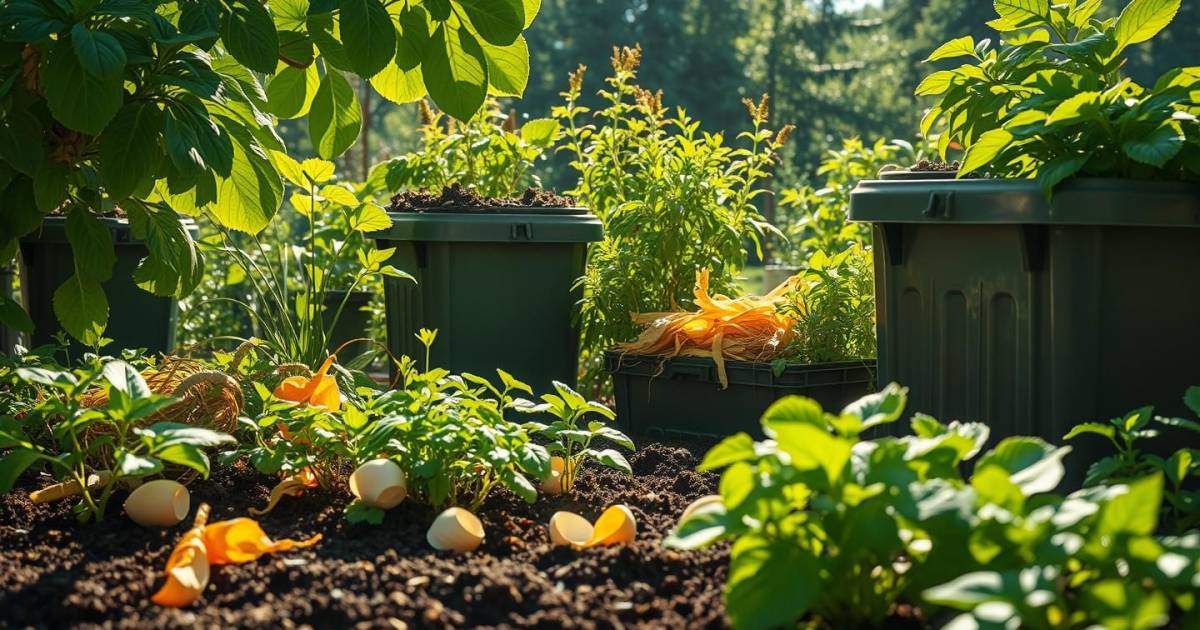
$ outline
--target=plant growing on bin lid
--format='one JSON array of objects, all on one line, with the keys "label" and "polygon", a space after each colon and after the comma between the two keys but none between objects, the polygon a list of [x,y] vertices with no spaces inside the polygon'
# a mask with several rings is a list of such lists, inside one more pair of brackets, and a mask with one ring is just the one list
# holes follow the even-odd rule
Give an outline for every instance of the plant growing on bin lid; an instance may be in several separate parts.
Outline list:
[{"label": "plant growing on bin lid", "polygon": [[[98,216],[120,207],[130,218],[135,236],[146,241],[150,252],[135,274],[139,285],[155,294],[182,297],[201,281],[202,259],[174,211],[193,215],[205,209],[225,228],[255,233],[267,225],[284,198],[276,156],[287,150],[274,130],[274,118],[307,118],[312,145],[325,160],[341,155],[355,143],[362,125],[359,102],[344,72],[368,79],[377,92],[395,102],[412,102],[428,94],[440,109],[463,121],[481,108],[487,94],[521,96],[529,75],[528,49],[522,34],[539,10],[540,0],[424,0],[400,3],[377,0],[252,1],[246,0],[196,0],[183,3],[114,1],[65,3],[49,0],[11,0],[0,16],[0,190],[8,201],[0,229],[0,260],[11,261],[19,238],[36,230],[47,212],[63,210],[77,264],[76,273],[55,293],[54,311],[67,331],[89,345],[98,346],[109,315],[101,283],[113,273],[112,240]],[[0,322],[27,331],[33,324],[12,299],[0,295]]]},{"label": "plant growing on bin lid", "polygon": [[525,423],[524,428],[538,433],[551,441],[546,445],[549,452],[562,459],[562,469],[556,472],[560,474],[558,488],[565,492],[570,492],[582,466],[590,459],[606,466],[632,475],[632,469],[621,452],[611,448],[599,450],[592,448],[593,441],[602,438],[632,451],[636,448],[632,440],[622,432],[606,424],[601,420],[588,421],[585,429],[579,426],[591,413],[609,421],[615,420],[615,414],[603,404],[588,400],[565,384],[555,381],[553,385],[557,393],[541,395],[541,404],[520,398],[512,403],[512,408],[525,413],[548,413],[556,419],[548,424],[534,421]]},{"label": "plant growing on bin lid", "polygon": [[1003,37],[998,47],[989,40],[976,41],[969,36],[949,41],[932,52],[926,62],[967,57],[967,64],[930,73],[917,88],[916,95],[938,97],[921,123],[922,135],[938,129],[941,155],[955,142],[966,149],[959,176],[981,170],[1004,178],[1036,178],[1047,194],[1061,181],[1075,175],[1144,179],[1200,181],[1200,67],[1176,68],[1164,74],[1149,89],[1119,75],[1129,47],[1152,39],[1173,20],[1181,0],[1132,0],[1116,18],[1096,19],[1102,0],[1054,3],[1044,0],[1026,2],[996,1],[997,19],[987,23]]}]

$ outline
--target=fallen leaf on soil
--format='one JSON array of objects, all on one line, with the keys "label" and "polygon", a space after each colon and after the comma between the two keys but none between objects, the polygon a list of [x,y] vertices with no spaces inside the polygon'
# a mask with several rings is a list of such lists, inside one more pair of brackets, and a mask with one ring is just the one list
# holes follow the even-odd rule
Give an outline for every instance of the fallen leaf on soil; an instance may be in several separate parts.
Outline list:
[{"label": "fallen leaf on soil", "polygon": [[699,310],[695,312],[682,311],[634,314],[633,319],[636,324],[646,327],[635,341],[617,345],[622,352],[668,357],[685,356],[709,356],[715,361],[722,388],[729,386],[723,360],[764,361],[772,359],[785,349],[792,338],[794,321],[779,312],[777,308],[799,281],[798,277],[790,278],[764,296],[748,295],[733,299],[723,295],[709,295],[709,270],[698,270],[694,290],[695,302]]}]

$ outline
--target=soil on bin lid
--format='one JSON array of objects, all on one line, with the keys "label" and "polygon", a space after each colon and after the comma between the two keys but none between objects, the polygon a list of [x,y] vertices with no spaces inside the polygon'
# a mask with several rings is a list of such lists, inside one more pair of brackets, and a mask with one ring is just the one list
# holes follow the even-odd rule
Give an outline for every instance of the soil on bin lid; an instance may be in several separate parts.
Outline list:
[{"label": "soil on bin lid", "polygon": [[455,212],[477,210],[493,210],[497,208],[570,208],[575,206],[575,199],[560,195],[552,191],[528,188],[520,196],[508,197],[484,197],[474,190],[466,188],[457,182],[436,193],[420,190],[405,190],[393,196],[387,210],[395,212]]},{"label": "soil on bin lid", "polygon": [[914,164],[907,169],[912,172],[956,172],[960,169],[961,165],[959,161],[949,162],[932,161],[923,159]]},{"label": "soil on bin lid", "polygon": [[[27,492],[42,484],[28,480],[0,502],[0,627],[335,627],[339,628],[544,627],[727,627],[722,597],[728,562],[728,544],[688,553],[666,549],[660,542],[690,501],[716,491],[717,475],[694,473],[700,448],[650,443],[630,457],[633,477],[588,464],[572,494],[541,498],[531,506],[505,490],[494,492],[478,512],[487,532],[481,549],[465,555],[433,551],[424,538],[435,512],[408,500],[389,512],[381,526],[347,524],[340,512],[349,495],[317,490],[300,497],[286,497],[272,513],[258,519],[272,538],[304,538],[320,532],[325,538],[313,548],[270,555],[248,564],[213,567],[211,583],[197,604],[181,609],[158,608],[149,599],[162,583],[166,560],[202,501],[213,505],[212,521],[247,515],[247,508],[266,504],[270,480],[245,467],[218,468],[211,479],[191,483],[192,511],[184,523],[169,529],[142,529],[121,514],[124,493],[115,494],[101,526],[79,525],[71,518],[70,501],[34,506]],[[615,502],[629,505],[637,520],[637,538],[634,544],[578,551],[549,545],[545,524],[556,510],[571,510],[591,520]]]}]

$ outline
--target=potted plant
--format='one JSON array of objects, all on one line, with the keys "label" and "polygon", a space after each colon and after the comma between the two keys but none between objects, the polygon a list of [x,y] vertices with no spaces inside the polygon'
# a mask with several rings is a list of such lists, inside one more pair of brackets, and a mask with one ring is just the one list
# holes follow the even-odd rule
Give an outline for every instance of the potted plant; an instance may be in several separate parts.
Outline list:
[{"label": "potted plant", "polygon": [[803,395],[839,409],[874,388],[874,310],[870,252],[856,243],[830,257],[820,250],[811,256],[802,270],[762,297],[745,295],[735,298],[709,294],[707,272],[698,276],[694,300],[699,310],[643,314],[634,319],[647,327],[636,341],[619,345],[605,353],[606,367],[613,376],[616,406],[621,426],[631,432],[723,437],[739,431],[758,433],[758,419],[774,401],[790,395]]},{"label": "potted plant", "polygon": [[587,244],[603,237],[600,221],[585,208],[576,207],[573,200],[543,190],[531,167],[560,133],[556,121],[544,119],[529,120],[517,129],[514,117],[504,115],[492,104],[466,123],[448,122],[428,108],[424,108],[423,149],[382,164],[372,179],[383,179],[390,190],[400,190],[388,208],[393,227],[376,235],[382,247],[396,250],[391,264],[411,272],[416,284],[385,278],[385,296],[389,346],[396,355],[419,356],[424,350],[415,334],[423,328],[439,330],[447,341],[432,348],[432,364],[457,372],[487,374],[498,364],[522,376],[537,390],[549,389],[554,381],[575,384],[579,339],[574,312],[581,293],[575,281],[583,274]]},{"label": "potted plant", "polygon": [[1172,20],[1180,2],[1134,0],[1114,19],[1095,18],[1101,3],[996,2],[998,18],[989,23],[1003,38],[998,46],[964,37],[944,44],[930,55],[930,61],[959,57],[969,60],[958,68],[933,72],[919,86],[916,93],[938,98],[922,122],[922,133],[940,128],[939,149],[957,144],[966,149],[958,172],[902,172],[861,183],[851,197],[850,219],[874,223],[880,379],[909,384],[915,408],[938,415],[984,420],[998,437],[1027,432],[1058,440],[1077,422],[1115,416],[1139,404],[1151,403],[1170,414],[1183,412],[1176,395],[1194,380],[1194,358],[1200,350],[1200,301],[1188,290],[1200,265],[1200,73],[1194,68],[1173,69],[1147,89],[1120,75],[1126,49],[1152,38]]},{"label": "potted plant", "polygon": [[[130,312],[139,331],[157,327],[159,344],[170,345],[169,301],[189,293],[202,278],[202,261],[186,225],[175,213],[207,213],[223,227],[253,233],[267,225],[283,199],[276,155],[286,151],[271,118],[307,116],[312,143],[322,158],[332,159],[353,145],[361,127],[360,106],[343,72],[356,73],[387,98],[406,103],[427,94],[448,113],[464,119],[476,113],[488,92],[519,96],[528,77],[528,51],[521,34],[534,18],[536,4],[510,0],[487,3],[448,1],[409,6],[390,13],[381,0],[316,3],[297,13],[291,5],[230,0],[199,0],[178,5],[150,3],[62,3],[51,0],[13,0],[0,15],[0,113],[0,191],[6,201],[0,238],[0,259],[9,263],[22,243],[31,282],[24,283],[30,318],[20,314],[12,299],[0,296],[0,314],[6,323],[44,339],[54,332],[50,312],[73,338],[97,349]],[[159,303],[140,309],[135,285],[159,297]],[[37,253],[45,237],[57,244],[52,256]],[[145,342],[117,340],[107,350]],[[113,243],[130,243],[127,252]]]}]

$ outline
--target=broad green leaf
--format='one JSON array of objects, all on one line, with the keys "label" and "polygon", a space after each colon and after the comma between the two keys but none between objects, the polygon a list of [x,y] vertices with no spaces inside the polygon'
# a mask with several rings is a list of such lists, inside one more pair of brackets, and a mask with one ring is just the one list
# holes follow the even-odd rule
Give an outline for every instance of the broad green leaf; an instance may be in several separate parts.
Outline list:
[{"label": "broad green leaf", "polygon": [[521,0],[458,0],[471,23],[484,41],[499,46],[506,46],[513,43],[520,34],[525,25],[524,6]]},{"label": "broad green leaf", "polygon": [[1079,424],[1074,427],[1062,438],[1064,441],[1073,439],[1081,435],[1088,434],[1101,435],[1111,440],[1115,438],[1116,429],[1113,425],[1109,424],[1089,422]]},{"label": "broad green leaf", "polygon": [[111,232],[104,222],[82,206],[74,206],[68,213],[66,229],[68,239],[71,244],[76,274],[83,278],[100,282],[106,281],[111,277],[113,268],[116,261]]},{"label": "broad green leaf", "polygon": [[351,229],[367,233],[376,232],[388,229],[392,226],[392,221],[386,211],[375,203],[366,203],[357,208],[351,217],[350,225]]},{"label": "broad green leaf", "polygon": [[227,434],[213,430],[181,423],[167,422],[159,422],[149,427],[148,432],[160,439],[159,445],[164,446],[177,443],[188,444],[203,448],[207,448],[236,443],[236,439]]},{"label": "broad green leaf", "polygon": [[164,142],[169,157],[177,169],[186,174],[198,174],[209,171],[217,177],[229,177],[233,168],[234,150],[230,135],[223,127],[218,125],[204,113],[191,106],[171,104],[165,109]]},{"label": "broad green leaf", "polygon": [[48,161],[42,163],[33,180],[33,190],[37,208],[43,212],[48,213],[60,207],[66,199],[68,190],[68,177],[71,172],[68,166],[60,162]]},{"label": "broad green leaf", "polygon": [[1183,147],[1185,142],[1185,136],[1178,126],[1170,120],[1155,128],[1151,133],[1140,138],[1125,141],[1122,145],[1122,149],[1125,154],[1136,161],[1156,167],[1162,167],[1177,155]]},{"label": "broad green leaf", "polygon": [[44,61],[40,77],[43,94],[54,118],[68,128],[94,135],[100,134],[122,105],[124,94],[121,74],[97,76],[87,71],[78,58],[70,41],[63,39],[53,46]]},{"label": "broad green leaf", "polygon": [[192,444],[176,442],[154,451],[155,456],[166,462],[184,466],[199,472],[204,478],[208,478],[210,467],[209,457],[198,447]]},{"label": "broad green leaf", "polygon": [[1072,25],[1078,28],[1084,27],[1102,4],[1104,0],[1079,0],[1069,13],[1068,18]]},{"label": "broad green leaf", "polygon": [[604,466],[618,470],[627,474],[632,474],[632,470],[630,465],[622,453],[614,449],[604,449],[596,453],[596,460]]},{"label": "broad green leaf", "polygon": [[39,42],[47,40],[51,34],[57,33],[66,28],[66,24],[60,18],[60,13],[55,10],[56,5],[38,0],[13,0],[6,4],[4,13],[0,13],[0,26],[6,30],[12,28],[12,34],[18,41]]},{"label": "broad green leaf", "polygon": [[1187,407],[1198,416],[1200,416],[1200,386],[1191,386],[1186,391],[1183,399]]},{"label": "broad green leaf", "polygon": [[925,77],[918,86],[915,91],[915,96],[932,96],[944,94],[954,83],[959,76],[953,71],[937,71],[930,74]]},{"label": "broad green leaf", "polygon": [[357,140],[362,124],[360,107],[353,89],[342,75],[335,70],[330,70],[323,78],[318,89],[309,114],[309,133],[310,139],[319,156],[328,160],[344,154]]},{"label": "broad green leaf", "polygon": [[262,3],[255,0],[225,0],[228,9],[222,29],[222,39],[230,54],[249,69],[269,75],[275,71],[279,53],[279,42],[278,33],[270,13]]},{"label": "broad green leaf", "polygon": [[277,151],[272,151],[270,155],[277,169],[284,179],[296,186],[304,190],[308,189],[309,183],[305,177],[303,169],[300,163],[286,153]]},{"label": "broad green leaf", "polygon": [[9,297],[0,293],[0,323],[12,329],[25,333],[32,333],[34,326],[31,318],[19,304]]},{"label": "broad green leaf", "polygon": [[316,158],[308,158],[301,162],[301,168],[305,176],[310,179],[315,183],[323,183],[332,179],[335,171],[335,164],[329,161]]},{"label": "broad green leaf", "polygon": [[69,334],[88,346],[99,346],[110,313],[106,296],[99,282],[81,277],[76,274],[71,276],[55,290],[53,297],[53,309],[58,320]]},{"label": "broad green leaf", "polygon": [[139,185],[156,172],[161,157],[159,137],[165,127],[162,112],[156,104],[148,101],[137,101],[124,106],[106,128],[100,139],[100,169],[107,191],[112,198],[119,200],[131,195]]},{"label": "broad green leaf", "polygon": [[103,80],[120,80],[127,60],[124,50],[116,38],[106,32],[89,30],[82,24],[75,24],[71,30],[70,39],[79,63],[90,75]]},{"label": "broad green leaf", "polygon": [[716,541],[726,534],[727,530],[724,506],[718,502],[699,509],[686,520],[681,522],[663,541],[664,547],[671,548],[689,550],[701,548],[709,545]]},{"label": "broad green leaf", "polygon": [[1089,619],[1098,622],[1098,626],[1110,630],[1137,630],[1164,627],[1170,619],[1169,615],[1170,603],[1165,593],[1160,590],[1146,591],[1138,582],[1118,579],[1108,579],[1088,584],[1082,589],[1080,605],[1087,611]]},{"label": "broad green leaf", "polygon": [[747,433],[739,433],[726,438],[708,451],[697,468],[698,471],[703,472],[718,469],[739,462],[755,459],[756,455],[753,439]]},{"label": "broad green leaf", "polygon": [[256,233],[266,226],[280,206],[283,198],[283,187],[278,173],[262,148],[258,146],[246,131],[236,127],[225,126],[231,132],[233,149],[233,164],[229,178],[218,178],[218,189],[217,200],[210,208],[217,221],[226,227],[249,233]]},{"label": "broad green leaf", "polygon": [[826,430],[807,423],[776,423],[771,425],[775,432],[779,448],[790,455],[796,468],[803,470],[819,468],[824,471],[831,485],[837,481],[850,458],[853,442],[832,435]]},{"label": "broad green leaf", "polygon": [[525,476],[520,474],[509,468],[506,468],[501,471],[501,478],[505,486],[519,496],[528,503],[533,503],[537,500],[538,494],[537,489],[533,485]]},{"label": "broad green leaf", "polygon": [[127,210],[134,235],[146,243],[149,255],[141,261],[133,276],[135,283],[141,288],[155,295],[180,298],[188,295],[199,285],[203,278],[204,261],[191,236],[177,214],[169,209],[154,205],[131,204]]},{"label": "broad green leaf", "polygon": [[988,466],[980,469],[972,476],[971,484],[982,503],[997,505],[1011,512],[1019,512],[1024,503],[1025,494],[1019,486],[1011,480],[1010,476],[998,466]]},{"label": "broad green leaf", "polygon": [[488,80],[492,93],[503,96],[523,96],[530,73],[528,46],[524,37],[520,35],[513,43],[502,47],[486,42],[482,44],[488,67]]},{"label": "broad green leaf", "polygon": [[940,46],[931,53],[924,61],[929,62],[945,59],[966,56],[975,56],[975,39],[970,35],[951,40]]},{"label": "broad green leaf", "polygon": [[35,177],[43,164],[45,138],[41,124],[37,118],[26,111],[18,110],[8,111],[4,117],[0,117],[0,157],[12,168],[31,177]]},{"label": "broad green leaf", "polygon": [[1047,162],[1038,168],[1037,181],[1044,194],[1049,198],[1054,188],[1061,182],[1077,173],[1092,158],[1090,153],[1060,156]]},{"label": "broad green leaf", "polygon": [[842,412],[842,415],[851,415],[862,419],[864,429],[883,424],[894,422],[900,418],[906,405],[908,389],[895,383],[891,383],[879,392],[865,396],[847,406]]},{"label": "broad green leaf", "polygon": [[1013,141],[1013,135],[1009,131],[1002,129],[992,129],[985,133],[974,143],[969,146],[963,159],[961,168],[958,173],[960,177],[990,165]]},{"label": "broad green leaf", "polygon": [[825,430],[827,426],[824,413],[819,404],[814,400],[799,396],[787,396],[771,404],[762,416],[761,421],[764,427],[774,428],[780,425],[788,423],[804,423]]},{"label": "broad green leaf", "polygon": [[809,550],[790,540],[769,540],[754,534],[741,536],[733,546],[725,592],[726,607],[734,628],[757,628],[788,627],[805,615],[820,593],[819,561]]},{"label": "broad green leaf", "polygon": [[324,186],[319,190],[318,194],[329,202],[343,206],[354,207],[359,205],[359,200],[352,192],[342,185],[336,184],[329,184]]},{"label": "broad green leaf", "polygon": [[142,477],[158,473],[163,469],[163,463],[158,459],[149,457],[145,457],[129,452],[125,452],[120,458],[117,463],[117,471],[121,477]]},{"label": "broad green leaf", "polygon": [[1129,46],[1149,40],[1170,24],[1179,10],[1182,0],[1134,0],[1127,5],[1118,18],[1115,31],[1119,51]]},{"label": "broad green leaf", "polygon": [[521,138],[527,143],[536,146],[551,146],[559,136],[560,129],[560,125],[557,120],[544,118],[540,119],[529,120],[522,125],[520,131]]},{"label": "broad green leaf", "polygon": [[392,23],[391,17],[380,0],[340,0],[340,22],[343,47],[353,71],[363,78],[371,78],[385,67],[392,60],[396,53],[396,30]]},{"label": "broad green leaf", "polygon": [[1035,24],[1047,22],[1051,13],[1049,0],[994,0],[994,7],[1001,19],[1008,27],[999,30],[1012,30],[1027,27]]},{"label": "broad green leaf", "polygon": [[461,121],[469,120],[482,106],[486,96],[488,83],[488,68],[484,53],[476,38],[464,29],[448,29],[448,24],[442,23],[434,32],[423,62],[422,71],[427,91],[437,106],[450,115]]},{"label": "broad green leaf", "polygon": [[37,453],[31,450],[17,449],[10,452],[0,458],[0,495],[8,494],[12,489],[16,481],[38,458]]},{"label": "broad green leaf", "polygon": [[1097,533],[1101,535],[1127,534],[1140,535],[1149,535],[1155,532],[1162,500],[1163,482],[1163,474],[1157,473],[1129,483],[1124,487],[1125,491],[1109,500],[1102,506],[1099,520],[1096,526]]},{"label": "broad green leaf", "polygon": [[540,10],[541,0],[523,0],[524,23],[523,27],[527,30]]},{"label": "broad green leaf", "polygon": [[320,77],[315,63],[302,69],[284,65],[266,85],[267,111],[281,118],[290,119],[303,117],[308,113],[320,84]]},{"label": "broad green leaf", "polygon": [[1092,117],[1099,113],[1103,104],[1101,94],[1097,92],[1081,92],[1064,101],[1057,106],[1046,119],[1045,124],[1049,126],[1066,123],[1072,123]]},{"label": "broad green leaf", "polygon": [[409,70],[402,69],[393,60],[378,73],[370,79],[370,83],[379,94],[390,101],[399,104],[411,103],[421,99],[426,94],[426,90],[421,68],[419,64]]},{"label": "broad green leaf", "polygon": [[102,369],[102,373],[104,377],[112,387],[127,395],[132,399],[136,400],[150,397],[152,393],[148,385],[138,370],[124,361],[118,360],[113,360],[105,363]]},{"label": "broad green leaf", "polygon": [[[351,63],[340,38],[340,27],[334,13],[324,12],[315,14],[310,11],[307,21],[307,31],[320,52],[322,61],[326,63],[326,71],[330,70],[328,66],[345,71],[352,71]],[[331,3],[336,8],[336,0]]]},{"label": "broad green leaf", "polygon": [[71,391],[78,383],[78,379],[71,373],[67,371],[59,371],[42,368],[18,368],[16,372],[19,378],[24,381],[56,388],[65,391]]}]

